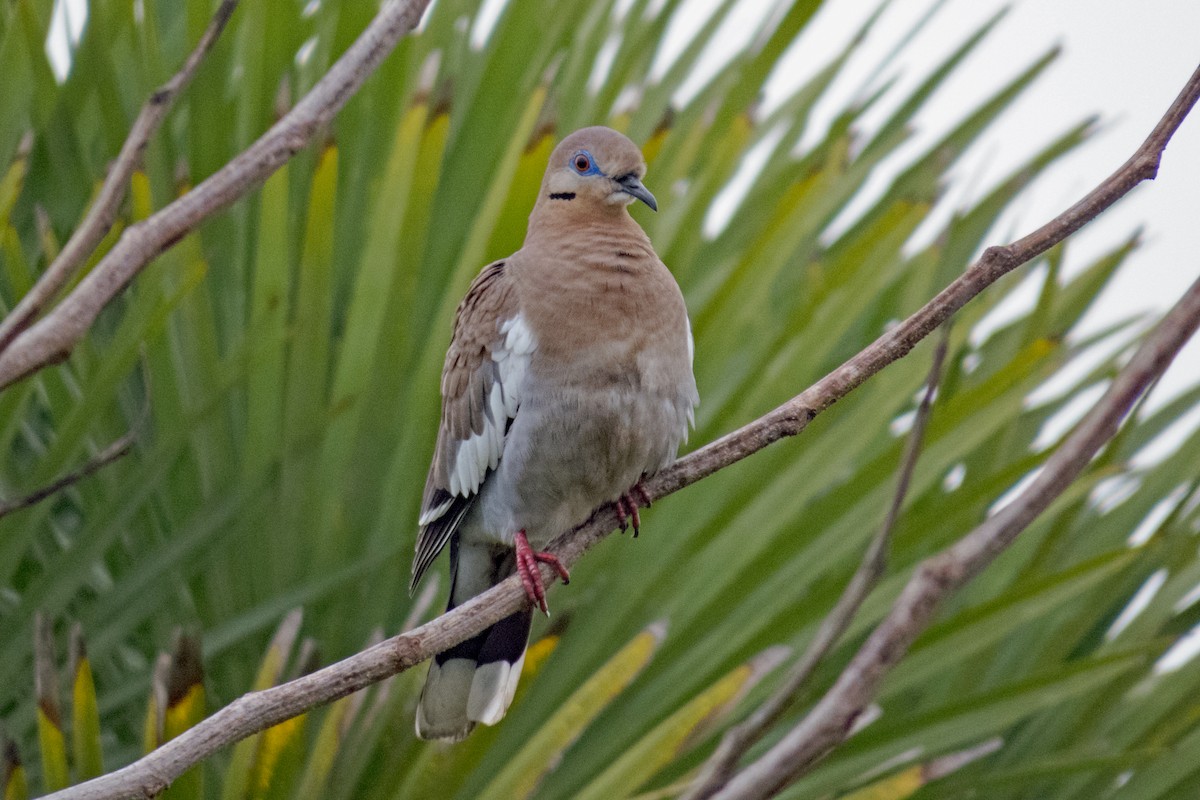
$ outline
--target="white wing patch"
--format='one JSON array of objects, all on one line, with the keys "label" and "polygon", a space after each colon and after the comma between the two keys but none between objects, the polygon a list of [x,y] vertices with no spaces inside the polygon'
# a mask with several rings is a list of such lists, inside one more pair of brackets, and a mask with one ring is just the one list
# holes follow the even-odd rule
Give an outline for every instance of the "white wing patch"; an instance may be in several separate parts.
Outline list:
[{"label": "white wing patch", "polygon": [[534,336],[521,315],[518,314],[500,324],[500,332],[505,336],[503,346],[493,350],[492,359],[497,364],[499,375],[499,385],[503,387],[504,397],[504,410],[509,418],[515,417],[520,399],[520,390],[524,382],[527,369],[532,354],[536,349],[536,342]]},{"label": "white wing patch", "polygon": [[[448,489],[451,495],[463,497],[472,495],[477,492],[488,470],[495,469],[503,452],[504,441],[509,421],[515,416],[520,403],[521,391],[531,356],[536,348],[535,338],[520,314],[500,323],[499,333],[504,337],[492,350],[491,358],[495,372],[492,385],[485,402],[483,429],[460,442],[455,452],[454,465],[450,472]],[[453,501],[447,501],[444,508],[440,506],[423,515],[421,524],[425,524],[426,516],[431,521],[439,517]],[[490,367],[485,364],[481,369]]]},{"label": "white wing patch", "polygon": [[[687,405],[686,416],[686,421],[682,422],[681,426],[680,443],[686,443],[689,437],[690,430],[695,427],[695,410],[699,400],[698,396],[693,395],[692,402]],[[689,318],[685,317],[685,321],[689,362],[689,366],[694,366],[694,338]]]}]

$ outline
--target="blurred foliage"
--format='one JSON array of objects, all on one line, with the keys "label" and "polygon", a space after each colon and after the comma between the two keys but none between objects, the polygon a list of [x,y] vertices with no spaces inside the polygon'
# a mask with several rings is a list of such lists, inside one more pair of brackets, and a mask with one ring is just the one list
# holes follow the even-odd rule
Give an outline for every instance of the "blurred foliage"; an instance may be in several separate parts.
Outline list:
[{"label": "blurred foliage", "polygon": [[[783,3],[742,50],[693,96],[679,94],[739,5],[724,0],[673,62],[656,69],[655,56],[681,0],[509,0],[484,38],[476,0],[438,0],[419,34],[405,39],[316,145],[150,265],[106,312],[70,359],[0,394],[0,494],[12,498],[45,484],[135,426],[135,452],[49,501],[0,520],[0,715],[6,722],[4,798],[16,798],[125,763],[252,687],[272,684],[361,647],[377,631],[395,631],[414,609],[405,592],[417,510],[438,414],[438,378],[455,304],[480,266],[517,248],[547,154],[558,137],[583,124],[610,123],[643,145],[662,212],[635,211],[685,290],[694,323],[702,405],[693,442],[705,442],[786,400],[912,310],[967,266],[1003,210],[1049,164],[1087,139],[1088,123],[1047,138],[1045,149],[918,246],[905,246],[946,191],[948,169],[1055,56],[1050,52],[973,108],[849,220],[842,212],[908,140],[915,115],[991,27],[966,35],[907,97],[882,84],[847,106],[801,150],[811,112],[850,58],[890,63],[860,51],[862,36],[774,108],[760,106],[761,89],[821,3]],[[171,788],[170,797],[672,797],[727,725],[771,689],[782,647],[808,642],[881,520],[930,349],[924,345],[817,419],[806,432],[653,507],[640,540],[614,536],[577,566],[570,588],[554,590],[555,628],[539,627],[510,718],[453,748],[416,742],[410,728],[419,670],[270,730],[205,763]],[[991,569],[953,601],[883,688],[876,719],[783,796],[1058,798],[1173,798],[1200,791],[1200,664],[1164,670],[1161,656],[1200,621],[1196,433],[1158,461],[1137,456],[1198,405],[1200,386],[1135,418],[1078,482]],[[1131,318],[1087,338],[1072,332],[1136,243],[1134,239],[1082,269],[1063,271],[1061,250],[1026,270],[1041,289],[1037,305],[982,335],[976,325],[1019,285],[1008,278],[963,310],[955,326],[950,361],[884,579],[787,724],[828,685],[921,559],[964,533],[1053,450],[1053,426],[1110,379],[1145,323]],[[11,309],[78,222],[144,98],[171,74],[209,20],[211,0],[93,2],[67,78],[56,82],[44,50],[52,0],[14,0],[0,6],[0,304]],[[261,0],[245,3],[148,150],[107,244],[240,152],[319,77],[368,22],[375,4]],[[765,158],[726,225],[706,234],[701,220],[756,147]],[[1148,580],[1159,588],[1129,624],[1112,625]],[[78,621],[65,671],[53,651]],[[878,125],[862,124],[874,108],[889,109]],[[153,656],[183,626],[169,657]]]}]

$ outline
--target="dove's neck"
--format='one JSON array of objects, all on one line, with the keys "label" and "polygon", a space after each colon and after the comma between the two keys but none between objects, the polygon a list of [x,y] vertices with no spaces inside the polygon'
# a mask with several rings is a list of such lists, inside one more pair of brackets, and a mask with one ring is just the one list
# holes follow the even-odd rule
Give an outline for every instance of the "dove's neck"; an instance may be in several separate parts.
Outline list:
[{"label": "dove's neck", "polygon": [[651,242],[645,233],[623,206],[596,207],[596,203],[573,205],[579,201],[557,200],[543,200],[534,208],[523,248],[543,253],[553,253],[557,269],[577,268],[610,270],[620,273],[638,272],[652,267],[657,261]]}]

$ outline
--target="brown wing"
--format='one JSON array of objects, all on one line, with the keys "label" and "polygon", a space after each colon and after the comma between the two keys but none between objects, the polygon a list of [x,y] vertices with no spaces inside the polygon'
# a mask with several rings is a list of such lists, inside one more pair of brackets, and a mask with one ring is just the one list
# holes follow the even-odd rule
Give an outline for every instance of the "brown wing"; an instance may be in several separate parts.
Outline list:
[{"label": "brown wing", "polygon": [[504,261],[489,264],[474,281],[457,310],[454,331],[442,374],[442,415],[435,450],[422,501],[419,532],[412,570],[412,589],[448,541],[476,499],[480,486],[502,456],[505,436],[519,405],[520,390],[533,343],[520,317],[511,277],[506,273]]}]

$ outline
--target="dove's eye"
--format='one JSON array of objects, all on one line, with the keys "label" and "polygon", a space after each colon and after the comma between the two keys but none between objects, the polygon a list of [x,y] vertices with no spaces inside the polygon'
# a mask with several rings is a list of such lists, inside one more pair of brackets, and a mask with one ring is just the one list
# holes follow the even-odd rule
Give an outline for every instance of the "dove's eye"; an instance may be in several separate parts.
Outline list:
[{"label": "dove's eye", "polygon": [[572,163],[575,170],[580,174],[589,174],[596,171],[592,161],[588,153],[584,152],[579,152],[574,157]]}]

